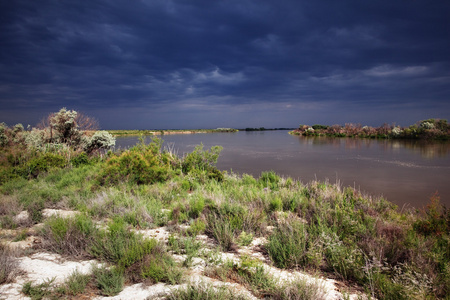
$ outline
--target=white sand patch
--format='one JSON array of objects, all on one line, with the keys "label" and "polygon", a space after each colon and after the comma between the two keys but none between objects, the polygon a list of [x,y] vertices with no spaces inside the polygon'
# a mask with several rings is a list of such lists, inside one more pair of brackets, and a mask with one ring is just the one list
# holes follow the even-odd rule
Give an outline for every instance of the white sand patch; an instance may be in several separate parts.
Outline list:
[{"label": "white sand patch", "polygon": [[135,232],[143,235],[143,237],[148,238],[153,238],[159,241],[166,243],[171,233],[169,231],[167,227],[158,227],[160,228],[145,230],[136,230]]},{"label": "white sand patch", "polygon": [[29,298],[24,296],[21,292],[22,287],[22,283],[12,283],[8,284],[0,285],[0,299],[16,300],[23,299],[31,299]]},{"label": "white sand patch", "polygon": [[28,222],[29,218],[29,214],[28,211],[21,211],[20,213],[15,216],[14,215],[13,221],[16,223],[23,223]]},{"label": "white sand patch", "polygon": [[25,271],[24,281],[31,281],[36,284],[39,284],[54,278],[54,283],[61,283],[76,270],[84,274],[90,274],[92,264],[98,264],[97,260],[81,261],[70,261],[63,258],[57,254],[41,252],[42,253],[37,253],[29,257],[22,257],[18,258],[21,269]]},{"label": "white sand patch", "polygon": [[59,216],[63,218],[67,218],[72,217],[80,213],[77,211],[66,210],[56,209],[45,209],[42,211],[42,215],[44,218],[48,218],[52,216]]},{"label": "white sand patch", "polygon": [[119,300],[126,300],[130,299],[137,300],[154,299],[158,297],[162,297],[170,293],[171,289],[175,288],[177,286],[169,286],[165,284],[161,283],[156,284],[151,286],[146,286],[140,283],[125,287],[118,295],[111,297],[97,297],[93,299],[98,300],[104,299]]},{"label": "white sand patch", "polygon": [[39,284],[53,280],[52,284],[59,284],[64,282],[67,277],[77,270],[81,273],[86,274],[91,273],[91,268],[93,264],[99,265],[97,261],[93,260],[85,261],[69,261],[56,254],[42,252],[34,254],[29,257],[18,257],[17,259],[19,266],[23,271],[23,275],[18,276],[13,283],[0,286],[0,299],[29,299],[22,294],[21,292],[23,284],[30,281],[34,284]]}]

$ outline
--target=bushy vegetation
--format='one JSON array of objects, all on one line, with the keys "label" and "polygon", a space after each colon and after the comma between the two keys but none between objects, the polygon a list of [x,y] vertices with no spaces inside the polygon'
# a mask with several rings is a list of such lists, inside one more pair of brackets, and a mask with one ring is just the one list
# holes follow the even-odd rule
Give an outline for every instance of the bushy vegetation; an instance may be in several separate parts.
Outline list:
[{"label": "bushy vegetation", "polygon": [[105,131],[96,131],[96,120],[72,110],[62,109],[58,112],[49,114],[38,126],[25,130],[21,123],[9,128],[5,123],[0,123],[0,183],[16,177],[29,178],[34,178],[53,169],[59,169],[89,163],[90,159],[94,159],[105,151],[115,145],[115,140],[112,135]]},{"label": "bushy vegetation", "polygon": [[[12,155],[18,146],[21,154],[2,161],[3,180],[0,186],[0,224],[2,228],[22,229],[38,222],[45,222],[39,231],[41,242],[34,246],[69,257],[98,260],[101,264],[90,275],[74,274],[64,284],[56,285],[50,280],[41,284],[25,283],[23,293],[35,299],[46,297],[72,297],[89,291],[106,296],[118,294],[126,284],[141,283],[153,284],[159,282],[174,284],[181,282],[196,259],[202,259],[208,267],[203,274],[225,281],[238,283],[247,288],[254,296],[278,299],[319,299],[324,296],[322,286],[301,280],[280,281],[257,259],[241,254],[239,261],[224,262],[214,257],[214,252],[229,252],[238,255],[240,249],[250,246],[257,239],[265,241],[259,250],[277,269],[293,271],[301,270],[332,277],[359,287],[368,294],[379,299],[444,299],[450,292],[450,212],[439,203],[439,194],[431,197],[429,205],[422,210],[398,211],[394,205],[383,199],[374,199],[353,189],[323,182],[302,183],[290,178],[284,178],[273,172],[264,172],[258,177],[222,172],[215,167],[221,148],[217,146],[205,151],[201,145],[182,158],[162,149],[160,139],[154,139],[148,144],[143,140],[133,148],[121,152],[93,153],[74,149],[73,132],[57,136],[70,143],[63,145],[71,151],[70,159],[54,149],[46,150],[32,148],[22,143],[10,142],[12,129],[6,129],[7,141],[1,150]],[[170,299],[195,299],[217,297],[221,299],[241,299],[241,295],[233,294],[228,290],[200,284],[172,293]],[[141,235],[140,230],[156,228],[164,225],[171,232],[166,244]],[[52,217],[43,220],[43,209],[56,207],[77,210],[77,214],[70,218]],[[14,256],[0,248],[0,264],[15,273]],[[197,238],[202,234],[215,242],[217,249],[207,249]],[[29,218],[23,221],[16,216],[26,210]],[[20,175],[21,168],[26,168],[28,173]],[[183,258],[175,262],[173,254]],[[11,277],[8,272],[2,279]]]},{"label": "bushy vegetation", "polygon": [[408,127],[404,127],[393,125],[384,124],[379,127],[364,126],[357,124],[348,123],[344,126],[338,125],[334,125],[330,126],[317,124],[312,126],[306,125],[300,125],[299,128],[289,133],[296,135],[311,136],[351,137],[370,138],[375,138],[384,139],[388,138],[401,139],[425,139],[448,140],[450,137],[450,124],[444,119],[428,119],[420,121],[415,124]]}]

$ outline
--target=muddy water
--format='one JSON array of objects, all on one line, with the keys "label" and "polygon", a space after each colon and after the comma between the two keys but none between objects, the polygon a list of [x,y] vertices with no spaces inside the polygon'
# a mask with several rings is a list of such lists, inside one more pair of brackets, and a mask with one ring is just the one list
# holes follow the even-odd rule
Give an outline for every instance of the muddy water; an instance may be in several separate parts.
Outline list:
[{"label": "muddy water", "polygon": [[[438,191],[442,203],[450,208],[450,143],[394,140],[380,140],[341,138],[311,138],[292,136],[285,131],[266,131],[262,132],[215,133],[162,136],[165,147],[169,147],[180,155],[192,151],[196,145],[202,143],[206,149],[218,144],[224,147],[217,165],[221,170],[231,170],[238,173],[246,173],[258,176],[262,171],[273,170],[279,174],[301,180],[306,183],[312,180],[327,180],[333,183],[338,182],[344,186],[351,186],[375,196],[382,196],[401,207],[406,206],[422,207],[427,204],[431,195]],[[138,137],[117,137],[116,147],[130,147],[138,142]]]}]

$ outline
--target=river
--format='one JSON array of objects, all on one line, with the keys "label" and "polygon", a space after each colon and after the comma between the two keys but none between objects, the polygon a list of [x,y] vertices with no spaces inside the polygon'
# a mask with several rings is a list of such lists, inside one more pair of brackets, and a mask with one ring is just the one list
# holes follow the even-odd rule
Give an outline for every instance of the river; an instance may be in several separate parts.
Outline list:
[{"label": "river", "polygon": [[[429,197],[436,192],[440,195],[441,203],[450,208],[450,142],[433,142],[402,140],[381,140],[346,138],[304,137],[288,135],[288,131],[274,131],[246,132],[233,133],[214,133],[167,135],[161,136],[164,141],[164,146],[172,149],[180,156],[192,150],[202,142],[205,150],[217,144],[223,147],[217,166],[222,170],[231,170],[237,173],[247,173],[258,177],[262,171],[272,170],[283,176],[288,176],[306,183],[312,180],[327,180],[332,183],[337,182],[343,186],[351,186],[365,193],[375,196],[382,196],[402,208],[410,206],[421,208],[429,202]],[[137,136],[117,137],[116,148],[125,148],[136,144],[139,140]]]}]

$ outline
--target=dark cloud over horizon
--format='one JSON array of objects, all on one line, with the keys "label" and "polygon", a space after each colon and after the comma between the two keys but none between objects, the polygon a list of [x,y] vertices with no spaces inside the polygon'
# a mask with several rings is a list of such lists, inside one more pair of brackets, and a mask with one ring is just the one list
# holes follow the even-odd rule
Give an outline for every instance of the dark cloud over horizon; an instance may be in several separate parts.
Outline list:
[{"label": "dark cloud over horizon", "polygon": [[63,107],[82,111],[98,119],[103,128],[202,128],[225,127],[293,127],[301,123],[318,123],[329,124],[351,122],[373,125],[394,122],[405,126],[428,117],[450,118],[450,1],[366,1],[356,0],[334,1],[264,1],[260,0],[200,1],[108,1],[104,0],[82,1],[15,1],[0,2],[0,120],[12,124],[20,122],[33,125],[48,113]]}]

